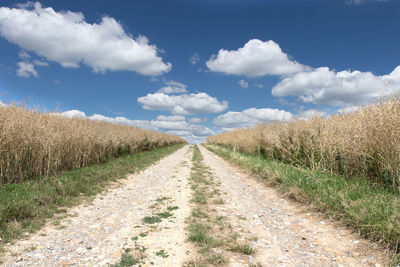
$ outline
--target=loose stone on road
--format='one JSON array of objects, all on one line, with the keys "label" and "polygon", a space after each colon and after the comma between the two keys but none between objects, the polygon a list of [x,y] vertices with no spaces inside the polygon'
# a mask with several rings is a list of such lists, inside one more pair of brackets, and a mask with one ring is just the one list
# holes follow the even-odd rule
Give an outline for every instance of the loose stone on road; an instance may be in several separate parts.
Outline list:
[{"label": "loose stone on road", "polygon": [[[181,266],[197,255],[196,247],[187,240],[188,236],[186,219],[191,216],[191,203],[192,193],[189,182],[191,170],[193,149],[185,146],[142,172],[129,176],[111,189],[99,195],[91,202],[69,209],[66,217],[56,226],[53,219],[40,231],[5,247],[4,266],[105,266],[119,262],[124,255],[130,255],[143,266]],[[308,211],[300,205],[284,199],[273,189],[267,187],[261,182],[226,162],[203,147],[199,146],[205,165],[211,173],[225,204],[213,208],[218,214],[224,217],[238,235],[239,240],[250,244],[255,251],[253,255],[228,259],[228,266],[281,266],[383,266],[387,264],[387,259],[376,244],[362,239],[334,223]]]},{"label": "loose stone on road", "polygon": [[[16,244],[7,247],[5,266],[102,266],[118,262],[125,251],[138,249],[139,253],[143,252],[143,259],[150,267],[152,262],[158,266],[180,266],[185,259],[185,247],[184,220],[190,212],[187,203],[190,193],[186,182],[190,172],[190,163],[191,155],[188,151],[189,145],[181,149],[140,173],[133,175],[121,181],[122,185],[96,197],[93,202],[73,208],[67,212],[76,216],[64,219],[59,226],[49,224],[26,240],[16,242]],[[148,225],[143,222],[143,218],[151,215],[155,212],[154,205],[157,199],[167,198],[169,203],[159,203],[178,208],[172,211],[173,217],[162,220],[160,224]],[[168,257],[157,256],[155,253],[163,250]]]}]

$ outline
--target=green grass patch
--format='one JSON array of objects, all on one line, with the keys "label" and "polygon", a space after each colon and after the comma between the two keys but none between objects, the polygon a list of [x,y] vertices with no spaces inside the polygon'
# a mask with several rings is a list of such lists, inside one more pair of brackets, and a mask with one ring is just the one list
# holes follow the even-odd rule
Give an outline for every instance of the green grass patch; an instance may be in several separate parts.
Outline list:
[{"label": "green grass patch", "polygon": [[62,212],[61,207],[67,207],[79,204],[85,197],[92,196],[105,190],[110,183],[119,179],[124,178],[130,173],[134,173],[147,167],[164,157],[172,153],[184,145],[175,145],[144,152],[140,152],[130,155],[123,156],[109,161],[105,163],[63,172],[54,177],[44,178],[36,180],[32,180],[17,184],[4,184],[0,189],[0,236],[4,243],[10,242],[25,232],[34,232],[44,225],[47,218],[51,218],[58,212]]},{"label": "green grass patch", "polygon": [[157,216],[147,216],[142,219],[144,223],[149,224],[153,224],[161,222],[161,218]]},{"label": "green grass patch", "polygon": [[203,194],[195,194],[194,198],[191,199],[192,202],[205,205],[206,203],[207,205],[207,199],[205,195]]},{"label": "green grass patch", "polygon": [[156,202],[161,203],[166,200],[168,200],[168,198],[166,197],[160,197],[156,199]]},{"label": "green grass patch", "polygon": [[121,259],[118,263],[111,265],[113,267],[120,267],[133,266],[141,262],[137,259],[130,255],[126,252],[124,254],[123,252]]},{"label": "green grass patch", "polygon": [[207,261],[211,264],[218,266],[223,265],[227,263],[227,261],[223,255],[221,254],[216,254],[214,253],[207,257]]},{"label": "green grass patch", "polygon": [[163,249],[160,250],[156,252],[155,251],[155,255],[160,257],[165,258],[169,257],[168,253]]},{"label": "green grass patch", "polygon": [[180,208],[177,206],[170,206],[166,208],[168,209],[166,210],[171,211],[176,210]]},{"label": "green grass patch", "polygon": [[167,211],[166,212],[162,212],[155,214],[160,218],[168,218],[172,216],[173,216],[173,214]]},{"label": "green grass patch", "polygon": [[249,155],[242,153],[236,152],[224,146],[206,144],[205,147],[218,155],[236,164],[241,167],[261,176],[269,185],[276,186],[282,192],[292,198],[304,203],[312,203],[316,209],[325,213],[327,217],[337,219],[342,221],[347,225],[353,228],[365,237],[375,241],[383,241],[399,253],[400,249],[400,195],[372,183],[367,179],[360,177],[344,177],[337,175],[331,175],[321,171],[311,170],[296,167],[262,157]]},{"label": "green grass patch", "polygon": [[144,233],[140,233],[139,236],[141,237],[145,237],[149,234],[146,232],[142,232]]},{"label": "green grass patch", "polygon": [[225,204],[225,201],[224,200],[220,198],[220,199],[213,200],[213,204],[220,205]]},{"label": "green grass patch", "polygon": [[233,252],[241,253],[247,255],[251,255],[255,253],[255,251],[251,246],[244,244],[237,244],[237,243],[231,246],[230,246],[229,250]]}]

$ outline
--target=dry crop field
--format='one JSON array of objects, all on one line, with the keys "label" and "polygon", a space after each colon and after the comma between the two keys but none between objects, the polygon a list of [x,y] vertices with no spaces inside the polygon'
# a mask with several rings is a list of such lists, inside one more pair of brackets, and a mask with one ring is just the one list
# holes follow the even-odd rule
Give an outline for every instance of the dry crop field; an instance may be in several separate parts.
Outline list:
[{"label": "dry crop field", "polygon": [[63,170],[67,170],[104,162],[118,156],[185,142],[182,138],[175,136],[127,126],[117,125],[106,122],[98,122],[76,118],[71,119],[47,113],[43,113],[30,110],[14,105],[0,107],[0,185],[7,183],[16,183],[45,176],[51,176]]},{"label": "dry crop field", "polygon": [[343,115],[332,115],[327,118],[318,117],[308,120],[299,120],[294,122],[265,124],[247,129],[239,129],[213,136],[207,139],[207,143],[226,145],[237,151],[264,156],[271,159],[276,159],[292,165],[322,170],[330,173],[343,175],[348,177],[359,176],[369,179],[374,183],[386,186],[396,191],[400,190],[400,104],[400,97],[392,97],[376,104],[360,107],[354,111]]}]

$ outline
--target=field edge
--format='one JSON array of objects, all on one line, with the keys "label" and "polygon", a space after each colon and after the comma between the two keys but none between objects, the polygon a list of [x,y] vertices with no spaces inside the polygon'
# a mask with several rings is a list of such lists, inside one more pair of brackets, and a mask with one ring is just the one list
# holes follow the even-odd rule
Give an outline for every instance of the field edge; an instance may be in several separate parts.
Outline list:
[{"label": "field edge", "polygon": [[275,188],[286,197],[307,205],[311,209],[321,212],[330,219],[334,219],[342,223],[351,230],[372,241],[381,243],[391,251],[392,257],[391,266],[397,266],[400,262],[400,252],[399,248],[400,236],[399,214],[400,208],[400,196],[383,188],[377,187],[370,182],[360,178],[346,179],[338,175],[330,175],[319,171],[303,169],[259,156],[255,156],[235,151],[231,148],[226,146],[206,143],[202,145],[210,151],[241,168],[255,174],[267,185]]},{"label": "field edge", "polygon": [[187,144],[174,144],[176,145],[166,146],[148,151],[144,151],[112,159],[105,163],[90,166],[63,172],[56,176],[14,184],[6,184],[0,187],[0,252],[4,250],[4,244],[12,242],[19,238],[23,237],[40,229],[45,224],[48,219],[52,218],[56,226],[58,217],[63,218],[66,216],[67,208],[78,205],[85,201],[90,200],[97,194],[105,191],[110,187],[113,182],[126,178],[128,174],[133,174],[147,168],[186,145]]}]

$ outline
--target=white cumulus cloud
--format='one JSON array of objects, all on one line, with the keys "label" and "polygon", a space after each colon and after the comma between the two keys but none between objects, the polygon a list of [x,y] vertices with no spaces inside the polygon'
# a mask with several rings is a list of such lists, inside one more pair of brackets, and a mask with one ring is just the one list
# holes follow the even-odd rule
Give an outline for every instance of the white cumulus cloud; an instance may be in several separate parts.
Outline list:
[{"label": "white cumulus cloud", "polygon": [[289,112],[283,110],[266,108],[256,109],[258,108],[251,108],[238,112],[234,112],[230,111],[214,119],[213,123],[217,126],[225,128],[238,128],[251,127],[264,122],[285,122],[289,121],[293,119],[293,115]]},{"label": "white cumulus cloud", "polygon": [[116,124],[125,125],[156,131],[166,132],[172,134],[178,135],[183,137],[188,140],[204,140],[206,136],[211,135],[216,133],[213,130],[203,125],[193,124],[186,121],[185,117],[181,116],[168,116],[162,115],[158,116],[155,120],[132,120],[125,117],[109,117],[99,114],[94,114],[88,117],[84,112],[77,110],[70,110],[60,113],[52,113],[52,114],[65,117],[72,118],[76,118],[87,119],[97,121],[104,121]]},{"label": "white cumulus cloud", "polygon": [[162,93],[147,94],[146,96],[137,98],[138,102],[143,105],[143,108],[149,110],[160,110],[169,111],[174,114],[180,115],[184,115],[200,113],[219,113],[223,111],[228,107],[228,103],[225,101],[219,101],[215,98],[210,96],[207,93],[201,92],[194,94],[169,95]]},{"label": "white cumulus cloud", "polygon": [[63,116],[69,118],[86,118],[86,114],[84,112],[77,110],[68,110],[70,111],[66,111],[61,113],[53,113],[54,115],[58,115]]},{"label": "white cumulus cloud", "polygon": [[64,67],[78,67],[82,63],[91,67],[95,72],[99,72],[124,70],[137,72],[144,75],[160,75],[171,70],[171,63],[164,63],[158,55],[158,48],[154,45],[150,45],[146,37],[140,36],[135,39],[129,34],[125,32],[122,26],[113,18],[106,16],[102,17],[99,23],[91,24],[85,21],[84,15],[78,12],[64,11],[56,12],[52,7],[44,8],[39,2],[33,3],[29,1],[26,5],[21,5],[17,8],[0,7],[0,34],[9,41],[16,44],[24,50],[33,52],[51,61],[57,62]]},{"label": "white cumulus cloud", "polygon": [[237,50],[227,51],[229,50],[220,49],[217,55],[212,55],[210,59],[206,62],[207,67],[212,71],[217,72],[222,72],[227,74],[242,75],[250,77],[258,77],[268,75],[287,75],[300,72],[308,68],[292,60],[282,51],[278,44],[271,40],[266,42],[257,39],[253,39],[248,41],[245,45]]},{"label": "white cumulus cloud", "polygon": [[390,75],[377,76],[370,72],[348,71],[335,72],[327,67],[320,67],[311,71],[298,73],[292,76],[288,76],[278,83],[272,90],[272,95],[281,97],[289,96],[298,96],[302,101],[317,104],[326,104],[334,106],[346,106],[366,103],[372,100],[387,96],[391,94],[400,92],[400,66],[398,66]]}]

